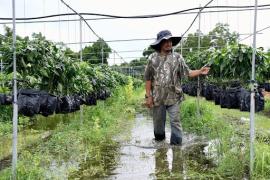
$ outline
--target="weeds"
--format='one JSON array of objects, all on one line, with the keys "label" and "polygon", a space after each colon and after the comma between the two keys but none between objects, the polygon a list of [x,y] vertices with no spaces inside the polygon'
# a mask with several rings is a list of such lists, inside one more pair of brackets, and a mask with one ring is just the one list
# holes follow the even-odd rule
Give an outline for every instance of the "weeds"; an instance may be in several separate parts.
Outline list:
[{"label": "weeds", "polygon": [[[243,124],[239,123],[241,117],[249,117],[249,112],[241,112],[236,110],[226,109],[222,109],[214,105],[214,104],[201,99],[200,108],[200,116],[196,116],[196,99],[189,97],[181,104],[181,119],[184,130],[208,137],[209,138],[218,140],[216,147],[218,154],[217,160],[218,164],[216,171],[219,177],[237,179],[241,179],[248,176],[249,172],[249,137],[248,124]],[[265,131],[270,124],[269,119],[260,113],[256,115],[256,128],[259,130],[256,138],[257,142],[255,146],[256,154],[253,177],[262,179],[266,178],[270,178],[270,154],[269,135],[265,135],[259,139],[261,133]],[[266,109],[269,107],[266,104]]]},{"label": "weeds", "polygon": [[[134,103],[139,101],[139,96],[135,98],[132,94],[142,93],[142,89],[133,90],[131,80],[125,88],[117,88],[113,96],[105,102],[100,101],[96,106],[87,107],[83,106],[83,113],[77,112],[72,115],[63,115],[70,119],[68,123],[62,122],[58,124],[50,138],[44,142],[40,142],[37,146],[27,149],[21,150],[18,160],[19,160],[17,169],[19,179],[54,179],[66,177],[78,178],[78,176],[86,178],[101,177],[105,176],[117,162],[119,145],[112,141],[112,137],[123,130],[122,126],[123,122],[126,123],[130,118],[134,117]],[[7,168],[0,172],[0,179],[9,179],[11,171],[10,168]]]}]

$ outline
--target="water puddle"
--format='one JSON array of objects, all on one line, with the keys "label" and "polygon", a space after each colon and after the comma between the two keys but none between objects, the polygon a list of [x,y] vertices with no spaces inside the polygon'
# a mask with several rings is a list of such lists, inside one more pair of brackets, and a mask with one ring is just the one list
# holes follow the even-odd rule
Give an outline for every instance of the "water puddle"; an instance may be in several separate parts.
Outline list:
[{"label": "water puddle", "polygon": [[[30,125],[25,127],[25,128],[18,132],[18,146],[17,144],[18,152],[18,157],[20,156],[21,150],[23,150],[34,151],[35,147],[36,146],[41,143],[43,143],[49,139],[53,132],[53,130],[57,128],[58,124],[62,124],[60,123],[66,124],[70,123],[70,121],[78,119],[79,116],[80,118],[80,112],[74,112],[76,113],[64,114],[56,114],[48,117],[38,116],[32,117],[30,120]],[[0,171],[11,166],[12,154],[11,156],[12,148],[12,135],[6,135],[1,137],[0,138],[0,145],[3,149],[0,149]]]},{"label": "water puddle", "polygon": [[[216,141],[208,141],[204,138],[192,134],[184,133],[182,146],[172,146],[169,144],[170,134],[170,128],[168,123],[166,126],[166,140],[161,142],[154,141],[153,136],[153,126],[152,119],[148,113],[141,113],[136,115],[135,121],[127,121],[126,129],[119,136],[107,140],[98,144],[85,145],[84,159],[81,152],[74,152],[74,155],[64,160],[56,159],[56,161],[51,162],[49,166],[44,167],[45,172],[45,177],[49,179],[59,178],[64,179],[131,179],[178,179],[203,178],[214,177],[213,172],[215,168],[215,163],[213,159],[217,159],[217,153],[215,150],[215,145]],[[69,123],[69,119],[73,119],[75,115],[63,115],[49,118],[44,124],[40,124],[31,128],[45,130],[54,129],[59,122]],[[3,159],[3,163],[7,160],[8,159]],[[80,157],[75,155],[80,153]]]},{"label": "water puddle", "polygon": [[171,178],[180,178],[187,179],[191,176],[188,174],[204,173],[208,174],[215,165],[212,160],[212,156],[209,154],[211,149],[208,142],[204,138],[191,134],[184,133],[183,142],[183,146],[172,146],[169,144],[170,130],[168,123],[166,127],[166,140],[161,142],[155,142],[153,139],[153,125],[151,117],[143,114],[138,114],[133,128],[132,128],[129,140],[125,139],[126,135],[124,134],[116,139],[121,144],[120,153],[121,155],[117,167],[112,171],[111,176],[107,179],[148,179]]}]

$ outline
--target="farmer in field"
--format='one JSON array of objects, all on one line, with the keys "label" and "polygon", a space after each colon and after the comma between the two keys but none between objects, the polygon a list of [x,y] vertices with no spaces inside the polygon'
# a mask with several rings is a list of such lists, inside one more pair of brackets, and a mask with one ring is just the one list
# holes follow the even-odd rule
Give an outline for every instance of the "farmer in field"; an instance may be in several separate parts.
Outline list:
[{"label": "farmer in field", "polygon": [[179,110],[179,105],[183,98],[183,93],[181,87],[181,79],[185,76],[191,77],[195,77],[208,74],[209,70],[209,67],[203,67],[198,70],[190,70],[186,63],[181,55],[172,51],[172,47],[176,45],[181,41],[181,37],[172,36],[171,32],[167,30],[163,30],[157,34],[157,38],[155,42],[150,45],[157,52],[155,52],[149,56],[149,60],[145,70],[145,75],[146,86],[145,84],[146,94],[145,96],[146,100],[146,104],[148,108],[153,108],[153,114],[154,132],[155,140],[160,141],[165,140],[165,130],[166,112],[168,112],[171,126],[171,130],[170,145],[182,145],[182,129],[180,121]]}]

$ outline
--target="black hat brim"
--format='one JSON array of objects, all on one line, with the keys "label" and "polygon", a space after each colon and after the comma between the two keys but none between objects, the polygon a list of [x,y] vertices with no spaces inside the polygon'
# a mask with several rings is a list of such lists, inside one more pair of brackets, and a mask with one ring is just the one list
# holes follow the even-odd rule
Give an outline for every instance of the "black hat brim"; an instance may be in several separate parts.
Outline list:
[{"label": "black hat brim", "polygon": [[167,39],[165,40],[171,39],[172,43],[172,46],[175,46],[181,41],[182,37],[178,36],[167,36],[163,37],[164,38],[158,40],[150,45],[153,49],[157,50],[161,47],[159,47],[161,42],[163,41],[161,40]]}]

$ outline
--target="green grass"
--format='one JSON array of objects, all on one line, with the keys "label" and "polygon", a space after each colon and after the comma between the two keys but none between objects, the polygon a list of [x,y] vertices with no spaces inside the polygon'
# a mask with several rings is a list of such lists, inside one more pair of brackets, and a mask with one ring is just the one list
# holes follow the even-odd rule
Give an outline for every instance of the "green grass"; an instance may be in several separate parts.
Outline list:
[{"label": "green grass", "polygon": [[[205,106],[206,105],[209,106],[214,115],[215,116],[216,116],[223,119],[224,120],[228,120],[228,121],[232,120],[236,121],[240,121],[241,117],[249,118],[250,117],[250,113],[248,112],[243,112],[239,110],[235,109],[232,109],[222,108],[218,105],[215,105],[214,102],[210,101],[206,101],[205,99],[201,98],[201,100]],[[270,129],[270,117],[266,116],[265,114],[266,112],[270,112],[270,101],[266,101],[265,105],[266,103],[265,109],[263,112],[255,113],[255,122],[256,128]],[[188,98],[192,98],[192,99],[194,98],[190,97]]]},{"label": "green grass", "polygon": [[[129,85],[117,89],[112,97],[105,101],[99,101],[97,106],[83,107],[83,113],[77,112],[72,115],[65,115],[70,117],[69,118],[68,122],[60,122],[54,130],[50,138],[33,147],[21,150],[18,160],[18,165],[17,170],[19,179],[55,179],[71,177],[72,179],[79,178],[100,178],[105,176],[118,161],[119,154],[119,145],[112,140],[112,137],[126,129],[131,122],[130,120],[134,118],[135,110],[143,96],[143,89],[139,88],[135,90],[132,87],[132,82],[130,81]],[[0,179],[9,179],[11,172],[11,168],[7,168],[0,172]]]},{"label": "green grass", "polygon": [[12,130],[12,124],[9,122],[0,122],[0,136],[3,136],[10,133]]},{"label": "green grass", "polygon": [[[248,175],[249,165],[249,122],[240,122],[241,117],[249,118],[249,112],[242,112],[238,110],[220,108],[220,106],[216,106],[213,102],[207,101],[202,98],[200,100],[200,112],[201,116],[196,116],[196,98],[188,96],[181,106],[181,119],[184,130],[206,136],[210,139],[218,139],[219,143],[216,148],[217,148],[219,154],[218,165],[216,169],[217,175],[223,178],[242,179]],[[266,102],[266,107],[264,112],[257,113],[255,114],[256,136],[256,143],[255,147],[256,153],[253,178],[258,179],[270,179],[270,174],[269,170],[270,164],[269,158],[270,138],[269,132],[270,124],[270,118],[264,113],[270,111],[269,102]]]},{"label": "green grass", "polygon": [[[135,112],[135,108],[139,108],[143,99],[144,89],[140,88],[135,90],[132,87],[132,82],[127,86],[117,89],[113,96],[105,101],[99,101],[97,106],[83,107],[82,120],[80,112],[71,114],[51,116],[55,121],[60,122],[53,131],[50,138],[41,142],[40,135],[45,129],[39,129],[38,134],[32,133],[26,133],[26,137],[30,136],[25,145],[36,144],[32,147],[25,146],[19,149],[20,152],[18,166],[18,173],[19,179],[46,179],[69,178],[73,179],[80,178],[84,179],[99,178],[104,178],[119,161],[119,144],[113,141],[112,137],[124,131],[132,125],[131,119],[133,119]],[[200,104],[200,117],[196,117],[196,99],[188,96],[181,106],[181,119],[184,130],[208,137],[210,139],[216,139],[220,142],[216,147],[218,154],[218,166],[208,171],[201,172],[194,169],[188,169],[188,173],[189,177],[205,179],[213,178],[222,179],[242,179],[247,176],[249,163],[249,122],[244,123],[240,121],[241,117],[249,118],[249,113],[231,109],[223,109],[211,102],[201,99]],[[268,100],[265,112],[256,113],[256,143],[255,147],[256,155],[253,178],[256,179],[270,179],[270,145],[269,132],[270,122],[267,113],[270,109]],[[0,172],[0,179],[9,179],[11,170],[8,168]],[[46,118],[38,118],[38,120],[46,120]]]},{"label": "green grass", "polygon": [[254,176],[258,179],[269,179],[270,175],[270,147],[269,143],[267,144],[261,142],[257,142],[255,145],[255,149],[256,157],[254,167]]}]

